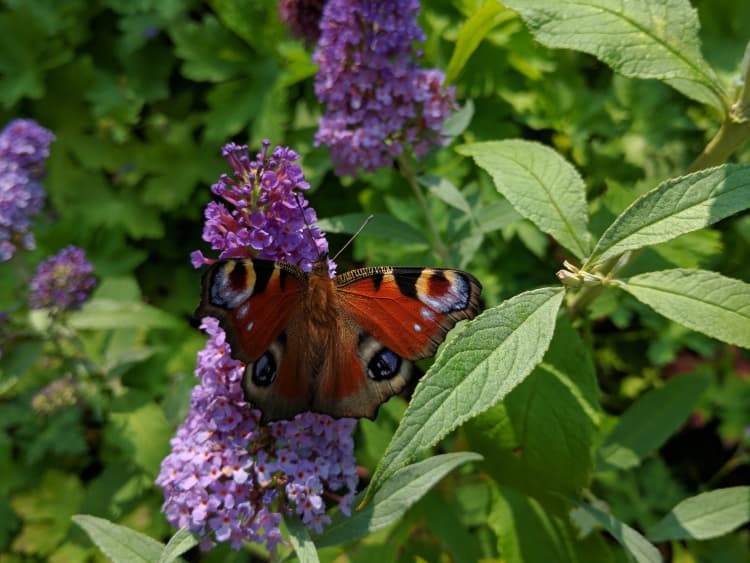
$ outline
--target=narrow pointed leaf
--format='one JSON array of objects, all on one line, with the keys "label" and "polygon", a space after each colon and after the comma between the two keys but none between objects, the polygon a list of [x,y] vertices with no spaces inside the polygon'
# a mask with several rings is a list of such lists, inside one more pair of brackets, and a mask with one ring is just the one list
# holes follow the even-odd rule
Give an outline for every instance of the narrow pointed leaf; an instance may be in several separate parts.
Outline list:
[{"label": "narrow pointed leaf", "polygon": [[159,560],[159,563],[170,563],[176,560],[182,555],[199,543],[198,539],[195,536],[188,528],[181,528],[178,532],[174,534],[167,544]]},{"label": "narrow pointed leaf", "polygon": [[734,165],[729,164],[698,172],[664,182],[632,203],[610,226],[603,234],[588,261],[587,267],[597,264],[628,251],[668,241],[686,233],[701,229],[750,207],[750,164]]},{"label": "narrow pointed leaf", "polygon": [[300,563],[318,563],[319,559],[315,545],[312,540],[307,529],[297,515],[287,515],[283,518],[289,532],[289,539]]},{"label": "narrow pointed leaf", "polygon": [[107,558],[116,563],[136,563],[140,562],[147,563],[160,560],[164,547],[161,543],[146,535],[123,526],[115,524],[105,519],[87,515],[76,515],[71,518],[78,525],[83,528],[91,539]]},{"label": "narrow pointed leaf", "polygon": [[426,175],[418,177],[418,182],[428,190],[432,194],[439,198],[446,203],[470,216],[472,213],[469,203],[455,185],[445,178],[433,175]]},{"label": "narrow pointed leaf", "polygon": [[664,387],[648,392],[640,398],[624,413],[599,450],[599,470],[628,469],[637,466],[644,458],[663,444],[686,420],[708,385],[708,379],[698,375],[681,375],[671,379]]},{"label": "narrow pointed leaf", "polygon": [[587,257],[591,248],[591,236],[588,231],[588,219],[584,183],[575,168],[555,151],[541,144],[519,140],[479,142],[457,148],[459,153],[473,157],[477,165],[490,174],[498,191],[507,198],[520,214],[530,220],[543,232],[548,233],[580,259]]},{"label": "narrow pointed leaf", "polygon": [[579,503],[579,508],[588,514],[608,531],[635,559],[639,563],[661,563],[663,560],[657,548],[645,539],[642,535],[632,528],[619,520],[612,515],[586,503]]},{"label": "narrow pointed leaf", "polygon": [[646,0],[635,0],[624,2],[616,0],[509,0],[503,3],[519,13],[539,42],[549,47],[574,49],[591,54],[608,64],[617,72],[629,77],[661,80],[691,99],[713,106],[720,112],[725,112],[726,95],[715,74],[701,54],[697,12],[687,0],[664,0],[657,2]]},{"label": "narrow pointed leaf", "polygon": [[544,288],[521,294],[506,301],[453,331],[442,348],[434,363],[420,382],[402,420],[373,476],[368,492],[368,498],[383,485],[386,480],[415,456],[430,447],[467,420],[483,412],[501,400],[539,364],[550,343],[564,292],[557,288]]},{"label": "narrow pointed leaf", "polygon": [[403,468],[393,474],[374,495],[371,502],[348,517],[338,512],[333,518],[331,525],[327,527],[322,535],[316,537],[315,544],[319,547],[335,545],[356,540],[396,522],[414,504],[447,474],[457,467],[470,461],[480,461],[483,457],[470,451],[436,456]]},{"label": "narrow pointed leaf", "polygon": [[703,540],[720,536],[729,533],[750,521],[750,486],[737,486],[704,493],[691,497],[682,501],[649,531],[648,537],[655,542],[690,539]]},{"label": "narrow pointed leaf", "polygon": [[635,276],[628,280],[620,287],[664,316],[689,328],[734,345],[750,348],[750,284],[709,271],[684,269],[674,269],[656,272],[651,272]]},{"label": "narrow pointed leaf", "polygon": [[505,9],[500,3],[493,0],[484,2],[479,8],[460,28],[453,53],[446,70],[445,84],[453,83],[458,76],[471,55],[476,49],[486,35],[498,23],[498,17]]}]

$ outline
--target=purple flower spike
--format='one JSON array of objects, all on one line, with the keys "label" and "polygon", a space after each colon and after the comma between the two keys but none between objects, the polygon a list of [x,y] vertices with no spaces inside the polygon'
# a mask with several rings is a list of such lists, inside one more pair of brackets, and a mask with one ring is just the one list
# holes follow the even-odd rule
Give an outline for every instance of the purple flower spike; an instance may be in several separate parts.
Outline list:
[{"label": "purple flower spike", "polygon": [[93,273],[93,266],[86,258],[83,250],[74,246],[70,245],[57,254],[45,260],[38,265],[36,273],[30,283],[30,304],[32,308],[52,308],[63,311],[69,311],[79,309],[88,298],[96,283]]},{"label": "purple flower spike", "polygon": [[40,182],[45,173],[44,162],[49,154],[49,144],[54,139],[54,135],[31,120],[20,119],[11,122],[0,134],[0,261],[7,261],[13,256],[18,248],[33,249],[35,245],[33,235],[29,230],[31,225],[31,218],[40,212],[44,203],[45,194]]},{"label": "purple flower spike", "polygon": [[[300,156],[287,147],[275,147],[269,156],[270,142],[264,141],[262,151],[251,161],[246,147],[230,143],[225,146],[222,153],[232,169],[232,175],[222,175],[211,191],[223,199],[223,203],[211,202],[206,208],[203,238],[215,250],[221,250],[219,258],[256,257],[271,260],[281,260],[298,265],[305,271],[311,271],[313,263],[328,250],[327,241],[319,229],[313,225],[318,217],[300,192],[309,188],[300,166],[293,164]],[[195,267],[212,262],[199,254],[193,253],[191,260]]]},{"label": "purple flower spike", "polygon": [[417,158],[425,155],[433,146],[442,144],[444,140],[441,130],[443,121],[456,106],[454,88],[442,88],[443,74],[437,70],[420,70],[416,64],[421,53],[415,49],[414,43],[424,41],[424,36],[416,21],[419,10],[419,0],[331,0],[326,4],[320,26],[322,32],[314,58],[320,67],[315,79],[315,91],[320,101],[327,105],[315,138],[317,144],[328,145],[337,174],[356,174],[359,168],[369,171],[392,165],[394,158],[406,151],[412,151]]},{"label": "purple flower spike", "polygon": [[171,441],[172,451],[164,460],[156,482],[164,489],[165,500],[163,509],[170,523],[176,527],[186,526],[206,538],[201,546],[206,550],[218,542],[229,541],[234,549],[239,549],[244,541],[263,543],[270,550],[282,540],[279,525],[283,513],[297,514],[308,527],[319,532],[328,521],[323,496],[325,491],[344,491],[339,504],[347,511],[353,500],[358,480],[351,437],[356,421],[349,419],[336,420],[321,414],[303,413],[291,421],[278,421],[265,426],[259,424],[260,412],[250,407],[244,400],[241,387],[244,365],[231,357],[225,336],[216,319],[206,317],[201,327],[210,335],[206,347],[198,353],[196,373],[201,383],[193,389],[190,413]]},{"label": "purple flower spike", "polygon": [[[176,527],[186,526],[204,538],[200,547],[208,550],[218,542],[228,542],[237,550],[246,542],[262,543],[271,551],[282,539],[279,525],[283,514],[297,515],[308,528],[320,532],[329,521],[323,497],[327,494],[336,499],[343,513],[349,514],[358,482],[351,435],[357,422],[352,419],[334,419],[324,414],[302,413],[292,420],[260,425],[261,413],[245,401],[241,385],[245,365],[232,358],[226,335],[215,318],[205,317],[201,326],[210,336],[205,348],[198,353],[195,373],[201,382],[193,389],[190,412],[172,440],[172,451],[163,461],[156,483],[164,489],[164,510],[167,520]],[[314,261],[327,254],[327,241],[320,229],[312,225],[317,216],[299,192],[309,187],[296,161],[300,157],[286,146],[270,150],[270,143],[264,142],[261,152],[251,161],[246,147],[228,143],[222,151],[233,172],[222,176],[211,191],[224,201],[207,204],[203,236],[223,258],[254,256],[296,264],[309,271]],[[198,251],[191,253],[191,261],[196,268],[213,261]],[[329,259],[329,272],[336,266]]]}]

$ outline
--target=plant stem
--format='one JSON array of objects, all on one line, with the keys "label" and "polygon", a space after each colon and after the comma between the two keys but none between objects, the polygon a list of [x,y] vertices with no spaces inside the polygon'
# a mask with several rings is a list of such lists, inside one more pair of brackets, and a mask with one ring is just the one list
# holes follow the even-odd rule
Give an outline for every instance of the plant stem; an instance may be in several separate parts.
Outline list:
[{"label": "plant stem", "polygon": [[690,166],[687,172],[693,172],[719,165],[725,162],[732,153],[750,139],[750,121],[737,121],[735,117],[730,113],[725,119],[715,136],[708,144],[702,152]]},{"label": "plant stem", "polygon": [[722,164],[738,148],[750,139],[750,42],[748,42],[744,55],[741,81],[742,85],[735,101],[730,110],[725,117],[720,129],[698,157],[689,167],[688,173]]},{"label": "plant stem", "polygon": [[421,209],[430,232],[433,239],[433,249],[444,265],[448,263],[449,259],[449,255],[448,250],[441,238],[436,225],[433,220],[428,207],[427,201],[416,179],[416,172],[409,157],[403,153],[397,157],[400,172],[410,186]]}]

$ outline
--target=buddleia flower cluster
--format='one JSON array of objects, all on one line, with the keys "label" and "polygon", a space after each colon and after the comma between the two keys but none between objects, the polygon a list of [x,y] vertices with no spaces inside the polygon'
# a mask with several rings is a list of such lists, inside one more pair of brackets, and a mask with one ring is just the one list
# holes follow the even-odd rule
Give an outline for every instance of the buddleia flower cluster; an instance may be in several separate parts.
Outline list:
[{"label": "buddleia flower cluster", "polygon": [[[203,238],[213,249],[220,251],[219,258],[231,258],[256,257],[269,260],[281,260],[298,265],[305,271],[311,271],[313,262],[328,251],[327,240],[315,223],[317,216],[301,193],[309,188],[300,166],[294,163],[300,156],[288,147],[277,146],[269,153],[270,142],[264,140],[262,151],[251,161],[247,146],[228,143],[222,151],[232,170],[232,175],[223,174],[211,189],[222,201],[209,203],[204,212],[205,219]],[[192,263],[196,267],[211,263],[199,250],[191,254]]]},{"label": "buddleia flower cluster", "polygon": [[29,300],[31,308],[38,309],[46,308],[61,311],[71,311],[79,309],[89,297],[96,284],[93,265],[87,260],[84,250],[70,244],[58,253],[42,261],[38,266],[35,274],[29,283],[31,292]]},{"label": "buddleia flower cluster", "polygon": [[359,168],[369,171],[392,165],[394,158],[406,151],[411,151],[417,157],[423,156],[434,146],[445,142],[441,130],[443,121],[456,106],[453,88],[443,88],[443,74],[437,70],[420,69],[417,63],[422,54],[414,46],[425,39],[416,19],[420,8],[418,0],[329,0],[324,9],[320,25],[321,35],[313,59],[320,65],[315,80],[315,92],[326,108],[315,137],[316,143],[328,145],[337,174],[356,174]]},{"label": "buddleia flower cluster", "polygon": [[55,137],[50,131],[42,127],[32,120],[18,119],[9,123],[0,134],[0,261],[8,261],[19,248],[33,249],[35,244],[33,234],[29,231],[32,217],[40,212],[43,206],[45,195],[41,182],[45,174],[44,163],[49,155],[49,146]]},{"label": "buddleia flower cluster", "polygon": [[[282,540],[279,525],[284,514],[299,517],[307,527],[319,533],[329,521],[324,498],[333,498],[344,513],[348,515],[358,482],[352,436],[356,421],[303,412],[292,420],[260,424],[261,413],[245,401],[241,385],[245,365],[231,357],[231,349],[217,320],[206,316],[200,327],[210,336],[206,345],[198,354],[195,373],[200,383],[193,389],[189,414],[171,441],[171,452],[163,461],[157,482],[164,490],[163,510],[170,524],[180,528],[184,526],[203,537],[202,548],[207,549],[219,542],[228,542],[237,550],[246,542],[263,543],[270,551]],[[306,201],[297,198],[298,190],[308,188],[298,166],[292,164],[298,156],[286,147],[277,147],[269,154],[269,143],[264,143],[262,152],[251,162],[246,147],[228,145],[223,149],[234,175],[222,177],[211,189],[223,202],[208,204],[203,236],[222,257],[255,255],[307,266],[328,245],[322,232],[309,225],[316,216]],[[193,263],[198,265],[212,261],[199,253],[193,253]]]}]

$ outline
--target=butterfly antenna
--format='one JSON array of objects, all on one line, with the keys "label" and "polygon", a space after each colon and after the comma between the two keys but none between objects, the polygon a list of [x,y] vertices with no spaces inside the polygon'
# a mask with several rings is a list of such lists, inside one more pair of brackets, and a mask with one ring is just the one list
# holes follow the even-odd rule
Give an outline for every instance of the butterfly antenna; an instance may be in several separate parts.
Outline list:
[{"label": "butterfly antenna", "polygon": [[374,215],[370,214],[363,222],[359,228],[336,254],[332,259],[334,263],[339,256],[354,240],[363,230],[370,221],[374,219]]}]

